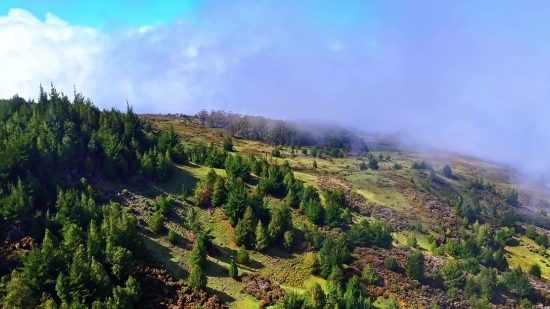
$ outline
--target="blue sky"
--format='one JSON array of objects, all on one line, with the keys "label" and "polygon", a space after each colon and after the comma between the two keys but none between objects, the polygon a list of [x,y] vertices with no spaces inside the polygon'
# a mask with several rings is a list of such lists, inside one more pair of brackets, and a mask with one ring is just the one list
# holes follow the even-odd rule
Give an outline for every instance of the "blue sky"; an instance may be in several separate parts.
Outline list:
[{"label": "blue sky", "polygon": [[17,93],[25,97],[36,97],[38,84],[49,85],[51,81],[61,90],[72,94],[73,85],[101,107],[124,106],[127,99],[138,112],[194,113],[203,108],[266,115],[278,118],[308,118],[334,121],[382,133],[402,133],[406,142],[476,155],[514,164],[527,170],[538,171],[541,165],[550,168],[550,109],[550,7],[546,0],[452,0],[446,1],[424,0],[280,0],[120,1],[0,0],[0,72],[11,72],[0,77],[0,96],[7,97]]},{"label": "blue sky", "polygon": [[[197,8],[199,0],[164,0],[160,1],[138,0],[89,1],[75,0],[68,1],[66,0],[4,0],[0,2],[0,10],[6,13],[11,8],[23,8],[40,17],[44,16],[49,12],[53,13],[69,23],[93,27],[109,32],[126,27],[136,27],[147,25],[171,22],[180,17],[192,18],[194,12]],[[200,0],[202,4],[209,0]]]}]

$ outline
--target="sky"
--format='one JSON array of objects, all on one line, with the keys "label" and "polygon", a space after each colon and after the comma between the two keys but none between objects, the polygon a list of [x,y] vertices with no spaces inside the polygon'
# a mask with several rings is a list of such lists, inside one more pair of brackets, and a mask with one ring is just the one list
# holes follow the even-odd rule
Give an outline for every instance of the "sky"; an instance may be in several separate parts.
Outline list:
[{"label": "sky", "polygon": [[26,98],[36,98],[40,82],[47,89],[52,81],[57,89],[72,95],[74,86],[101,108],[124,107],[127,99],[138,113],[194,113],[204,108],[263,115],[275,118],[328,120],[374,132],[399,133],[406,142],[480,157],[513,165],[531,175],[549,174],[550,170],[550,76],[550,10],[547,1],[485,0],[378,0],[276,0],[199,0],[157,1],[139,0],[83,1],[2,0],[0,8],[0,97],[10,97],[16,93]]}]

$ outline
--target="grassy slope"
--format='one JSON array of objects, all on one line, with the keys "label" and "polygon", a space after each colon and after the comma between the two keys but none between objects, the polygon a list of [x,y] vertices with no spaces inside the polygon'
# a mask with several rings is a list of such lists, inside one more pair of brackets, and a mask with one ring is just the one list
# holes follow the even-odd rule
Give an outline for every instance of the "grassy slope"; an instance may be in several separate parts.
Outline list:
[{"label": "grassy slope", "polygon": [[[387,206],[399,212],[412,210],[403,191],[404,185],[415,190],[415,186],[409,184],[411,178],[417,181],[422,180],[418,172],[409,168],[415,160],[425,159],[431,161],[435,171],[439,171],[449,161],[429,154],[421,157],[411,152],[400,152],[373,148],[371,150],[376,156],[380,153],[391,155],[391,162],[381,162],[379,171],[360,171],[352,169],[361,162],[354,158],[334,159],[329,160],[317,159],[318,169],[312,169],[313,158],[299,153],[296,158],[290,158],[290,149],[283,149],[282,153],[294,169],[296,177],[316,187],[315,175],[340,176],[370,202]],[[207,271],[209,289],[229,304],[231,308],[258,308],[258,302],[249,295],[240,293],[241,283],[228,277],[227,271],[229,259],[237,250],[231,240],[232,231],[218,209],[211,215],[199,209],[200,219],[204,226],[213,228],[214,243],[222,252],[221,256],[214,258],[210,257]],[[301,267],[303,256],[272,249],[263,254],[251,252],[252,264],[240,267],[239,272],[259,272],[273,279],[287,289],[302,291],[309,283],[316,281],[325,286],[325,282],[321,279],[313,277]],[[182,221],[189,205],[184,203],[169,219],[167,226],[177,232],[181,239],[175,246],[171,246],[166,240],[163,233],[160,237],[147,232],[148,246],[171,272],[177,277],[186,278],[188,267],[186,263],[189,253],[185,248],[187,233],[182,227]],[[488,180],[495,183],[500,187],[507,186],[505,178],[501,177],[501,171],[490,165],[466,158],[454,158],[451,165],[453,172],[460,177],[455,180],[448,180],[454,189],[464,193],[467,182],[466,178],[476,177],[481,174]],[[192,165],[180,167],[173,179],[165,186],[158,188],[167,193],[179,194],[181,187],[192,188],[199,178],[205,175],[209,168]],[[171,122],[182,135],[185,142],[207,141],[221,145],[223,138],[219,130],[201,129],[176,122]],[[541,256],[527,250],[526,246],[531,240],[522,237],[523,242],[519,246],[506,248],[509,253],[510,265],[520,265],[525,268],[535,261],[544,260]],[[244,154],[268,154],[273,148],[254,141],[234,140],[235,149]],[[425,252],[429,252],[429,245],[425,235],[417,234],[418,244]],[[395,233],[395,245],[405,244],[405,233]],[[550,267],[542,263],[543,277],[550,278]],[[395,163],[403,164],[403,169],[395,171],[390,168]],[[379,299],[376,304],[384,309],[385,299]],[[146,197],[140,196],[140,206],[145,201]],[[303,222],[297,216],[295,222]],[[168,123],[159,123],[160,128]],[[215,170],[224,175],[224,170]],[[275,159],[281,163],[285,159]]]}]

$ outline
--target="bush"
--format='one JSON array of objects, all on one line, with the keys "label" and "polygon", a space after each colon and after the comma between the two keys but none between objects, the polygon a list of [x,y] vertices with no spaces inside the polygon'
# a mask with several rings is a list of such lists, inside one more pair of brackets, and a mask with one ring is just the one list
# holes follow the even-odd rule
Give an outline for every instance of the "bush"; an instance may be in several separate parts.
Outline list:
[{"label": "bush", "polygon": [[413,169],[431,169],[431,164],[428,163],[424,161],[419,161],[421,162],[414,162],[411,167]]},{"label": "bush", "polygon": [[318,166],[316,160],[313,160],[312,166],[314,167],[312,168],[317,168]]},{"label": "bush", "polygon": [[230,137],[227,137],[224,141],[223,146],[224,150],[229,151],[229,152],[233,151],[233,143]]},{"label": "bush", "polygon": [[398,267],[397,261],[396,261],[395,257],[389,257],[385,259],[384,263],[384,267],[389,270],[395,271]]},{"label": "bush", "polygon": [[174,244],[176,240],[176,232],[175,234],[174,230],[170,229],[168,232],[167,239],[171,244]]},{"label": "bush", "polygon": [[231,261],[229,269],[229,276],[235,279],[238,277],[238,269],[234,259],[231,259]]},{"label": "bush", "polygon": [[397,300],[393,297],[391,297],[388,301],[386,305],[386,308],[389,309],[399,309],[400,307],[400,306]]},{"label": "bush", "polygon": [[445,176],[449,178],[453,176],[452,171],[449,165],[446,165],[444,166],[442,171]]},{"label": "bush", "polygon": [[294,238],[294,234],[292,230],[288,230],[284,232],[283,237],[283,244],[286,249],[289,250],[291,249],[293,244]]},{"label": "bush", "polygon": [[169,211],[172,198],[171,194],[166,197],[162,196],[158,196],[152,204],[157,211],[164,215],[165,214]]},{"label": "bush", "polygon": [[151,216],[148,222],[148,225],[151,230],[156,233],[160,232],[163,228],[164,226],[163,217],[161,213],[157,211]]},{"label": "bush", "polygon": [[373,285],[377,282],[379,278],[375,270],[368,264],[363,268],[362,273],[362,278],[366,285]]},{"label": "bush", "polygon": [[451,260],[442,268],[441,272],[442,276],[445,280],[446,285],[451,288],[461,288],[464,284],[465,279],[462,270],[462,265],[456,260]]},{"label": "bush", "polygon": [[393,169],[396,170],[400,170],[402,169],[402,165],[397,163],[396,163],[393,165]]},{"label": "bush", "polygon": [[239,248],[237,252],[237,259],[240,263],[245,264],[249,263],[250,261],[249,253],[244,246],[243,246]]},{"label": "bush", "polygon": [[308,152],[306,148],[303,148],[301,151],[303,155],[307,155]]},{"label": "bush", "polygon": [[318,153],[318,149],[315,145],[311,150],[311,153],[312,157],[317,157]]},{"label": "bush", "polygon": [[540,246],[544,248],[547,248],[549,244],[549,239],[546,233],[541,233],[535,238],[535,242]]},{"label": "bush", "polygon": [[413,251],[409,256],[407,262],[407,271],[408,275],[414,279],[419,280],[423,278],[424,264],[424,258],[423,254],[419,251]]},{"label": "bush", "polygon": [[281,155],[280,150],[276,148],[272,150],[271,155],[274,157],[280,157]]},{"label": "bush", "polygon": [[411,247],[414,248],[416,248],[418,244],[417,241],[417,239],[415,233],[412,233],[406,237],[406,244]]},{"label": "bush", "polygon": [[529,269],[529,274],[536,277],[541,278],[541,268],[539,264],[533,264]]},{"label": "bush", "polygon": [[538,235],[538,234],[534,225],[530,225],[526,228],[525,232],[525,236],[529,238],[534,240]]}]

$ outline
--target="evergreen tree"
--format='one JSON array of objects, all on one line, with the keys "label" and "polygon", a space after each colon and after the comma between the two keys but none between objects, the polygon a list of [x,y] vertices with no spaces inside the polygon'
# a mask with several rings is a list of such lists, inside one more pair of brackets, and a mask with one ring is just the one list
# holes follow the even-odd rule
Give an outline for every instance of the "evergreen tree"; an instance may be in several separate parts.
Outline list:
[{"label": "evergreen tree", "polygon": [[199,233],[201,229],[200,222],[198,219],[196,210],[194,207],[190,207],[186,215],[186,225],[187,227],[192,233],[197,234]]},{"label": "evergreen tree", "polygon": [[319,284],[315,282],[308,289],[306,293],[306,297],[308,306],[308,308],[315,309],[323,309],[326,303],[326,296],[322,288]]},{"label": "evergreen tree", "polygon": [[538,278],[541,278],[541,268],[539,264],[532,264],[529,269],[529,274]]},{"label": "evergreen tree", "polygon": [[246,264],[250,261],[250,257],[248,252],[244,246],[242,247],[240,247],[237,251],[237,259],[240,263],[245,264]]},{"label": "evergreen tree", "polygon": [[248,236],[248,232],[244,223],[243,223],[243,219],[239,220],[233,231],[233,242],[238,246],[243,246],[247,240]]},{"label": "evergreen tree", "polygon": [[251,207],[247,207],[247,208],[242,219],[238,221],[234,231],[234,235],[233,239],[235,243],[239,246],[243,245],[249,248],[254,246],[255,240],[254,233],[254,229],[255,219]]},{"label": "evergreen tree", "polygon": [[229,221],[231,226],[236,226],[238,219],[241,218],[249,204],[250,198],[248,192],[242,179],[238,178],[230,181],[228,189],[228,197],[227,202],[224,206],[224,209]]},{"label": "evergreen tree", "polygon": [[224,178],[219,175],[217,175],[216,180],[213,187],[212,196],[212,205],[216,207],[222,206],[226,201],[227,196],[226,191]]},{"label": "evergreen tree", "polygon": [[288,206],[280,204],[276,204],[271,209],[271,213],[270,220],[267,231],[269,236],[270,242],[275,242],[280,239],[283,235],[285,231],[289,230],[292,226],[292,222],[290,210]]},{"label": "evergreen tree", "polygon": [[224,141],[223,146],[224,150],[229,151],[229,152],[233,151],[233,143],[231,138],[229,137],[227,137]]},{"label": "evergreen tree", "polygon": [[238,270],[237,265],[234,259],[232,258],[230,263],[229,272],[229,276],[235,279],[238,277]]},{"label": "evergreen tree", "polygon": [[202,267],[194,267],[190,272],[188,279],[188,283],[191,288],[195,290],[203,290],[206,288],[207,282],[207,278],[204,271]]},{"label": "evergreen tree", "polygon": [[413,279],[420,280],[423,278],[424,266],[424,258],[423,254],[419,251],[413,251],[409,256],[407,262],[407,274],[413,278]]},{"label": "evergreen tree", "polygon": [[207,254],[205,244],[203,238],[199,237],[197,237],[194,243],[193,248],[190,253],[189,262],[193,269],[198,268],[202,268],[206,267],[207,258]]},{"label": "evergreen tree", "polygon": [[445,280],[446,285],[451,288],[460,288],[464,285],[465,279],[462,269],[463,266],[456,260],[451,260],[442,268],[441,272],[442,276]]},{"label": "evergreen tree", "polygon": [[256,250],[261,251],[268,247],[268,241],[266,231],[261,222],[262,221],[258,221],[255,233],[256,237],[255,248]]}]

